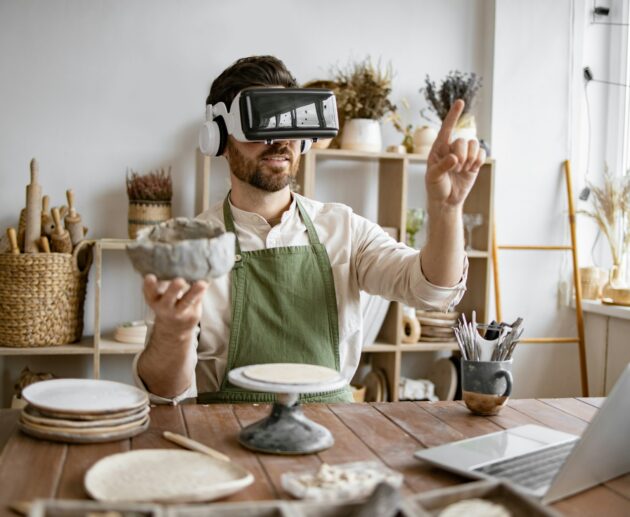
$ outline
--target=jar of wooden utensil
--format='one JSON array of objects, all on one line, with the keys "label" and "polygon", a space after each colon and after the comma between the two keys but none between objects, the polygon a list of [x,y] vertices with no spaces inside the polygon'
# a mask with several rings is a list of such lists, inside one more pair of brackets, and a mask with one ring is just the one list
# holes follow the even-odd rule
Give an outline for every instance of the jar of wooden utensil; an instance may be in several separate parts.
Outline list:
[{"label": "jar of wooden utensil", "polygon": [[0,347],[38,347],[69,344],[80,340],[83,330],[83,314],[89,267],[92,261],[92,249],[93,241],[83,241],[70,253],[36,253],[20,254],[16,245],[14,253],[0,253]]},{"label": "jar of wooden utensil", "polygon": [[129,238],[135,239],[139,231],[145,228],[150,227],[168,220],[172,218],[171,201],[129,201],[128,222],[128,230]]}]

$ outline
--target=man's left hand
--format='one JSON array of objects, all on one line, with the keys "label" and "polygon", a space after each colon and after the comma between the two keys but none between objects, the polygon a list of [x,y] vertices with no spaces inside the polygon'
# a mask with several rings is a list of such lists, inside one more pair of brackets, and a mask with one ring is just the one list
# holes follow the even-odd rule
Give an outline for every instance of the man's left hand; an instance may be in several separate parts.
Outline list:
[{"label": "man's left hand", "polygon": [[464,109],[464,100],[458,99],[452,106],[443,122],[437,137],[431,149],[427,162],[427,171],[425,180],[428,202],[442,207],[451,208],[459,207],[463,204],[475,181],[479,170],[486,158],[485,152],[479,145],[476,139],[467,141],[462,139],[458,139],[450,142],[453,131]]}]

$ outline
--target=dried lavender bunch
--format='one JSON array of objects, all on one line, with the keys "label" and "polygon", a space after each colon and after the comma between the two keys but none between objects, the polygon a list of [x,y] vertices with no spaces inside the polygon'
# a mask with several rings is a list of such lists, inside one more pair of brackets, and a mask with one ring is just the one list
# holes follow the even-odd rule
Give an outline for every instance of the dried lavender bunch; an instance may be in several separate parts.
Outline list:
[{"label": "dried lavender bunch", "polygon": [[458,99],[463,99],[465,103],[463,115],[467,114],[471,109],[475,97],[482,85],[482,78],[473,72],[469,74],[456,71],[451,71],[443,81],[438,89],[435,84],[427,74],[425,81],[425,87],[420,89],[420,92],[424,94],[431,110],[443,121],[448,113],[453,103]]},{"label": "dried lavender bunch", "polygon": [[338,69],[334,72],[338,89],[336,93],[338,108],[346,119],[363,118],[378,120],[388,113],[396,111],[396,106],[390,102],[389,97],[392,90],[392,75],[391,64],[385,70],[381,69],[380,62],[374,65],[369,57],[360,62],[353,63],[344,69]]},{"label": "dried lavender bunch", "polygon": [[127,170],[126,179],[127,193],[130,201],[170,201],[172,197],[172,187],[171,168],[170,165],[167,171],[162,168],[143,175],[129,169]]}]

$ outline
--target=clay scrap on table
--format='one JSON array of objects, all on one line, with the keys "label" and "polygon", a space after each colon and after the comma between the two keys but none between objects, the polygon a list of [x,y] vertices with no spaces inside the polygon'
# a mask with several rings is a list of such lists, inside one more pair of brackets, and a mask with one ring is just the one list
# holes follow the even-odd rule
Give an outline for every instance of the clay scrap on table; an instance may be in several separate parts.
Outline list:
[{"label": "clay scrap on table", "polygon": [[143,275],[153,274],[160,280],[171,280],[180,276],[189,282],[216,277],[226,274],[232,269],[235,259],[235,237],[233,233],[224,231],[219,227],[211,223],[182,217],[170,220],[139,232],[137,239],[125,247],[135,269]]}]

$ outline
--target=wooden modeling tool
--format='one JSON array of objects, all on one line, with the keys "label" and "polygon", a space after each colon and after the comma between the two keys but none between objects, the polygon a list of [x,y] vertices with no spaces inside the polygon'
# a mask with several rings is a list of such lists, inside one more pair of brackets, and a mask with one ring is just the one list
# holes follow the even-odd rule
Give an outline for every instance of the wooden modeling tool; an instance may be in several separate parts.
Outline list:
[{"label": "wooden modeling tool", "polygon": [[82,224],[80,215],[76,211],[74,204],[74,192],[70,189],[66,191],[68,203],[68,213],[65,217],[65,226],[70,235],[73,246],[75,246],[84,239],[84,229]]},{"label": "wooden modeling tool", "polygon": [[53,252],[66,253],[72,253],[72,243],[69,232],[65,230],[62,224],[59,209],[55,207],[52,210],[52,215],[55,225],[55,229],[51,238],[51,248]]},{"label": "wooden modeling tool", "polygon": [[51,253],[51,251],[48,238],[44,235],[40,237],[39,246],[41,252],[44,253]]},{"label": "wooden modeling tool", "polygon": [[42,234],[50,238],[53,232],[54,228],[54,221],[50,213],[49,200],[49,195],[44,195],[42,199],[42,212],[41,216]]},{"label": "wooden modeling tool", "polygon": [[37,253],[38,249],[37,244],[41,235],[41,218],[42,196],[42,190],[41,186],[38,182],[39,168],[37,161],[32,159],[30,165],[31,182],[26,189],[26,210],[25,225],[24,248],[24,253]]},{"label": "wooden modeling tool", "polygon": [[24,241],[26,222],[26,208],[22,208],[20,212],[17,234],[17,238],[19,249],[22,250],[24,249]]},{"label": "wooden modeling tool", "polygon": [[18,246],[16,230],[13,228],[8,228],[7,231],[7,236],[9,240],[10,245],[11,253],[16,255],[20,254],[20,251]]}]

